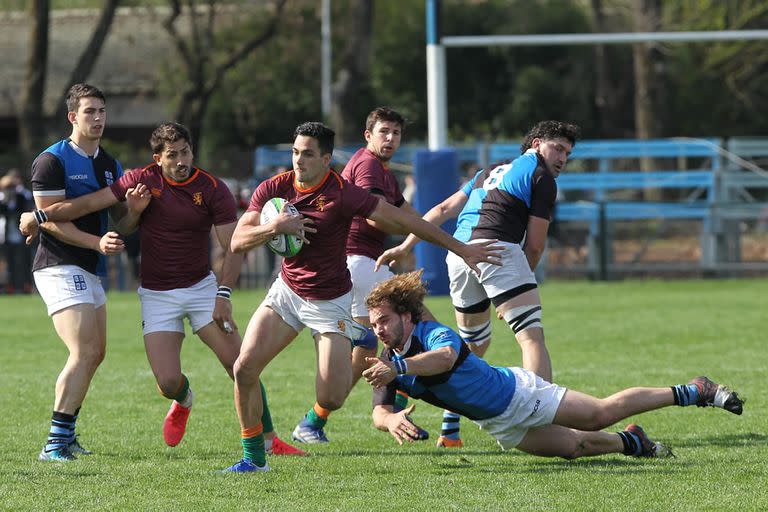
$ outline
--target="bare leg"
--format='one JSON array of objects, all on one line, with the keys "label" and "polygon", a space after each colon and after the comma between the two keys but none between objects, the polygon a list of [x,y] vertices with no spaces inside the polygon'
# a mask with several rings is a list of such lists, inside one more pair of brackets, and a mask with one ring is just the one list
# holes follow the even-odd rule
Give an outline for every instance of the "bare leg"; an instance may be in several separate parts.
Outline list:
[{"label": "bare leg", "polygon": [[575,459],[581,457],[601,455],[611,453],[623,453],[623,444],[619,436],[614,433],[600,432],[588,432],[571,429],[557,425],[549,425],[529,430],[517,448],[529,454],[545,457],[560,457],[568,459]]},{"label": "bare leg", "polygon": [[621,391],[603,399],[599,399],[577,391],[568,390],[562,400],[553,421],[554,424],[583,430],[596,431],[609,426],[630,416],[668,406],[674,405],[674,398],[671,388],[645,388],[635,387]]},{"label": "bare leg", "polygon": [[247,328],[243,341],[240,354],[234,365],[234,381],[235,404],[242,429],[252,428],[260,422],[263,410],[259,380],[261,373],[268,363],[278,354],[298,335],[293,328],[283,321],[281,317],[269,307],[261,305],[252,317]]},{"label": "bare leg", "polygon": [[315,336],[318,352],[316,386],[317,403],[323,408],[331,411],[339,409],[343,404],[351,390],[352,374],[349,339],[337,333],[320,333]]},{"label": "bare leg", "polygon": [[53,314],[52,318],[55,329],[69,351],[68,359],[58,377],[55,390],[54,410],[72,415],[80,407],[87,393],[91,381],[98,367],[105,357],[106,343],[106,307],[94,308],[93,304],[79,304],[64,309]]},{"label": "bare leg", "polygon": [[[530,370],[547,381],[552,382],[552,369],[551,360],[545,344],[543,329],[539,327],[529,327],[518,331],[515,335],[522,352],[522,364],[523,368]],[[514,308],[525,306],[540,306],[541,302],[538,289],[533,289],[519,295],[498,306],[497,314],[500,319],[503,315]]]},{"label": "bare leg", "polygon": [[[457,311],[455,313],[457,325],[458,325],[460,330],[465,329],[471,330],[487,323],[490,319],[490,307],[484,311],[477,313],[464,313]],[[468,346],[473,353],[479,357],[484,357],[484,356],[491,344],[490,332],[486,342],[480,343],[467,343]]]},{"label": "bare leg", "polygon": [[198,330],[197,334],[201,339],[216,355],[220,362],[231,378],[234,379],[233,366],[239,355],[242,342],[239,333],[235,332],[228,334],[221,330],[215,322],[211,322],[202,328]]},{"label": "bare leg", "polygon": [[145,349],[148,361],[155,377],[160,392],[167,398],[173,398],[180,390],[182,379],[180,356],[184,333],[171,331],[160,331],[147,334],[144,337]]}]

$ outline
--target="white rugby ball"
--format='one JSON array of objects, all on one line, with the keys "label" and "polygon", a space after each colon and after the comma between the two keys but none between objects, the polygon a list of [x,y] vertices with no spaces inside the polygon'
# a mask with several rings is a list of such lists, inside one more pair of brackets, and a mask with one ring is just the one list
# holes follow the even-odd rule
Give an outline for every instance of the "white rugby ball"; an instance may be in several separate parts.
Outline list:
[{"label": "white rugby ball", "polygon": [[[267,247],[275,253],[284,257],[293,257],[300,251],[303,245],[302,239],[294,235],[278,234],[267,242]],[[294,215],[299,215],[298,210],[289,202],[282,198],[274,197],[265,203],[260,214],[260,223],[264,224],[268,223],[278,215],[284,208],[287,213]]]}]

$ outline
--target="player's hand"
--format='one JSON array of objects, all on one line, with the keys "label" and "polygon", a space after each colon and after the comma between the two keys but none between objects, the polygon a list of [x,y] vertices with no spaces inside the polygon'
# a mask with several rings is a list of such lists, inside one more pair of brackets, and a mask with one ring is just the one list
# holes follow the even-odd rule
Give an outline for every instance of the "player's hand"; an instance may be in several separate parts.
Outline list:
[{"label": "player's hand", "polygon": [[399,261],[403,261],[410,253],[410,250],[405,249],[402,244],[401,244],[383,252],[375,263],[374,271],[378,271],[381,265],[387,265],[391,267]]},{"label": "player's hand", "polygon": [[317,231],[311,219],[300,214],[292,214],[286,211],[285,204],[279,215],[275,217],[273,221],[276,233],[279,233],[298,236],[306,244],[311,243],[305,238],[306,233],[316,233]]},{"label": "player's hand", "polygon": [[390,414],[387,419],[387,429],[400,445],[405,441],[412,442],[418,438],[418,427],[410,421],[409,415],[415,410],[416,404],[411,404],[409,407],[397,413]]},{"label": "player's hand", "polygon": [[98,252],[104,255],[113,255],[122,252],[125,248],[123,240],[119,238],[119,234],[111,230],[100,238]]},{"label": "player's hand", "polygon": [[19,227],[20,232],[27,237],[26,240],[26,244],[30,245],[34,239],[39,233],[39,226],[33,212],[23,212],[20,218]]},{"label": "player's hand", "polygon": [[142,213],[150,203],[152,197],[149,188],[141,182],[136,187],[130,188],[127,190],[125,195],[127,208],[132,212],[138,215]]},{"label": "player's hand", "polygon": [[235,332],[238,328],[232,316],[232,305],[230,300],[217,296],[213,313],[213,320],[220,329],[227,334]]},{"label": "player's hand", "polygon": [[365,362],[370,366],[361,373],[366,382],[375,388],[379,388],[385,386],[397,377],[397,373],[393,363],[389,362],[377,357],[366,357]]},{"label": "player's hand", "polygon": [[495,265],[501,265],[501,253],[504,247],[497,245],[493,245],[499,240],[488,240],[476,243],[464,244],[460,255],[467,265],[479,275],[480,271],[477,263],[489,263]]}]

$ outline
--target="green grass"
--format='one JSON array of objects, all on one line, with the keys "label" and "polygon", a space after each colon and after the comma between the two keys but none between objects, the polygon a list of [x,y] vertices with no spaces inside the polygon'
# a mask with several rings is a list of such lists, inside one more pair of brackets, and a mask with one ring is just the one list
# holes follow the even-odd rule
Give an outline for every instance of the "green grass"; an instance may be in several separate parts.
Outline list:
[{"label": "green grass", "polygon": [[[635,460],[619,455],[573,461],[537,458],[516,452],[502,453],[490,438],[465,419],[461,425],[466,447],[460,451],[437,451],[432,441],[399,447],[391,437],[370,427],[370,389],[361,383],[353,391],[344,408],[331,416],[327,429],[332,444],[310,448],[311,458],[272,458],[270,474],[220,476],[213,473],[240,458],[239,430],[232,402],[232,384],[211,353],[194,337],[187,338],[182,361],[197,396],[186,439],[173,450],[162,443],[161,424],[169,403],[157,394],[141,341],[138,299],[133,293],[110,294],[108,355],[93,382],[77,426],[83,443],[96,454],[68,464],[39,463],[36,458],[48,429],[55,379],[67,355],[54,333],[39,297],[2,297],[0,303],[5,331],[0,346],[0,432],[3,450],[0,468],[0,509],[16,510],[540,510],[768,510],[768,426],[764,399],[768,359],[765,355],[765,309],[768,286],[768,280],[632,281],[615,283],[551,282],[542,287],[545,326],[557,383],[601,396],[631,385],[671,385],[703,373],[732,386],[749,400],[741,418],[715,409],[670,408],[634,418],[654,437],[673,447],[678,458],[663,460]],[[284,440],[314,399],[314,348],[308,334],[304,333],[270,365],[265,375],[276,427]],[[497,321],[488,359],[497,364],[520,364],[519,349],[507,327]],[[237,291],[233,300],[241,330],[264,293]],[[414,417],[435,436],[439,428],[441,411],[420,403]],[[447,298],[430,298],[428,306],[451,326],[454,317]]]}]

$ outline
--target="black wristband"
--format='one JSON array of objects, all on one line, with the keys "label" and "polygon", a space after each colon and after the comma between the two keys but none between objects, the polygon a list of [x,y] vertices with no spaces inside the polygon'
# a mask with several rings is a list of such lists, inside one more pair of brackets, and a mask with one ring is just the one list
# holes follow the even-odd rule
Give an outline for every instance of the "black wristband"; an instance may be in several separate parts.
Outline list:
[{"label": "black wristband", "polygon": [[395,359],[393,361],[396,371],[398,375],[402,375],[406,374],[408,370],[408,366],[406,361],[404,360],[406,359]]},{"label": "black wristband", "polygon": [[37,209],[33,212],[38,225],[40,225],[48,221],[48,217],[46,213],[43,209]]},{"label": "black wristband", "polygon": [[231,300],[232,289],[230,287],[223,285],[219,285],[217,291],[217,297],[220,297],[229,300]]}]

